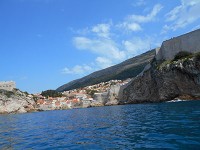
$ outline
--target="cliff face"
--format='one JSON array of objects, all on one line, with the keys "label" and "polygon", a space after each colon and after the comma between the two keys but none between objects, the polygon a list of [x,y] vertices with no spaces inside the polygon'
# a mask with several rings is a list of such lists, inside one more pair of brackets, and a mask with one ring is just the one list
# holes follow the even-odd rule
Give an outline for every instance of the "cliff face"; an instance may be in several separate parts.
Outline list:
[{"label": "cliff face", "polygon": [[156,102],[171,100],[178,97],[195,99],[200,98],[200,60],[194,57],[192,58],[187,58],[176,61],[168,62],[164,62],[161,64],[157,64],[154,60],[149,68],[145,70],[139,75],[131,81],[131,82],[123,91],[123,95],[120,101],[121,104],[130,103]]},{"label": "cliff face", "polygon": [[100,93],[95,93],[94,96],[94,100],[96,101],[93,101],[89,103],[88,103],[87,107],[94,107],[103,106],[118,105],[119,103],[119,95],[120,91],[119,93],[121,86],[118,84],[114,85],[111,85],[110,89],[106,92]]},{"label": "cliff face", "polygon": [[36,104],[32,97],[30,95],[26,95],[26,94],[18,90],[13,89],[15,90],[12,91],[0,90],[0,114],[15,113],[24,113],[28,112],[33,111],[35,110]]}]

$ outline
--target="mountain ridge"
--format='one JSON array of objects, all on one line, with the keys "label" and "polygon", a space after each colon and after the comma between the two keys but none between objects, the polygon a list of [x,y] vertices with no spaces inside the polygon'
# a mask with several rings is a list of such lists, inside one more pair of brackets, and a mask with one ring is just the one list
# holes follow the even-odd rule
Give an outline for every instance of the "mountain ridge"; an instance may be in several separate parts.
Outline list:
[{"label": "mountain ridge", "polygon": [[105,82],[110,80],[117,79],[123,80],[125,79],[134,77],[138,75],[150,61],[154,58],[155,54],[155,48],[137,56],[133,57],[118,64],[101,70],[94,72],[86,76],[79,79],[74,80],[57,88],[56,91],[61,92],[73,89],[75,89],[91,85],[96,84],[101,82]]}]

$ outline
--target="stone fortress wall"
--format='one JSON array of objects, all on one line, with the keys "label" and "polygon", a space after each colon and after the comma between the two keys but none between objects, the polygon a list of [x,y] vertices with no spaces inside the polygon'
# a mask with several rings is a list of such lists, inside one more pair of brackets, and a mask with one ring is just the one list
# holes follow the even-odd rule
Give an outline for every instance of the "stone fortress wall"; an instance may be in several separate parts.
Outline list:
[{"label": "stone fortress wall", "polygon": [[0,89],[5,89],[3,90],[12,91],[15,87],[16,89],[16,83],[13,81],[0,81]]},{"label": "stone fortress wall", "polygon": [[156,60],[172,60],[177,53],[181,51],[185,51],[193,53],[199,52],[200,50],[200,29],[193,31],[183,35],[167,40],[162,43],[161,48],[156,49]]}]

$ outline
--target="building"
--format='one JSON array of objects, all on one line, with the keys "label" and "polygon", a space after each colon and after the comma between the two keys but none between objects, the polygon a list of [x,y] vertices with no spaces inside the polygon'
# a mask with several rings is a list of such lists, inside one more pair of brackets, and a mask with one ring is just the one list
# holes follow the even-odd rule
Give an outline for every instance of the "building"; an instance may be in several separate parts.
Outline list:
[{"label": "building", "polygon": [[161,46],[161,48],[156,49],[156,60],[172,60],[175,56],[175,55],[181,51],[186,51],[191,53],[195,53],[200,52],[200,29],[193,31],[183,35],[176,37],[170,39],[163,42]]},{"label": "building", "polygon": [[16,83],[13,81],[0,81],[0,89],[5,89],[3,90],[12,91],[15,87],[16,89]]}]

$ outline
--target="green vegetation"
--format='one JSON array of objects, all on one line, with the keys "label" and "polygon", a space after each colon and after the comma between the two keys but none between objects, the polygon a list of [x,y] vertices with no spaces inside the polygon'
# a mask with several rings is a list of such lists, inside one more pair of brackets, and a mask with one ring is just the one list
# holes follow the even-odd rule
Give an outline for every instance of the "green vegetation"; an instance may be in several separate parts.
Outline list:
[{"label": "green vegetation", "polygon": [[192,53],[184,51],[180,51],[180,52],[176,54],[173,60],[174,61],[176,61],[180,59],[187,58],[191,58],[193,56]]},{"label": "green vegetation", "polygon": [[36,102],[38,99],[38,97],[34,95],[31,96],[33,96],[33,100]]},{"label": "green vegetation", "polygon": [[14,88],[13,91],[15,91],[15,92],[20,90],[18,88]]},{"label": "green vegetation", "polygon": [[6,90],[5,95],[9,98],[13,95],[15,94],[11,91],[7,91]]},{"label": "green vegetation", "polygon": [[157,69],[161,69],[166,66],[168,65],[175,64],[178,60],[182,60],[184,62],[190,59],[190,58],[194,58],[195,60],[200,61],[200,52],[194,53],[187,52],[183,51],[182,51],[177,54],[176,55],[173,60],[164,60],[161,64],[160,62],[157,66]]},{"label": "green vegetation", "polygon": [[173,61],[170,62],[176,61],[180,59],[188,60],[190,58],[195,58],[196,60],[200,60],[200,52],[194,53],[192,53],[188,52],[182,51],[178,53],[173,60]]},{"label": "green vegetation", "polygon": [[111,85],[116,85],[116,83],[114,82],[112,82]]},{"label": "green vegetation", "polygon": [[26,96],[30,94],[26,91],[24,92],[23,92]]},{"label": "green vegetation", "polygon": [[194,54],[196,60],[200,60],[200,52],[198,52]]},{"label": "green vegetation", "polygon": [[14,96],[14,92],[11,91],[1,90],[0,89],[0,93],[6,95],[9,99],[13,94]]},{"label": "green vegetation", "polygon": [[58,92],[54,90],[45,90],[47,91],[42,91],[41,95],[47,97],[62,97],[63,96],[62,93]]},{"label": "green vegetation", "polygon": [[164,61],[156,67],[158,68],[156,69],[160,69],[159,70],[168,65],[172,64],[173,61],[169,60],[166,60]]},{"label": "green vegetation", "polygon": [[97,90],[86,90],[86,93],[90,95],[92,98],[96,92],[97,93],[99,92]]},{"label": "green vegetation", "polygon": [[15,95],[24,96],[22,95],[28,96],[30,94],[26,91],[24,92],[16,88],[14,88],[13,91],[15,94]]}]

